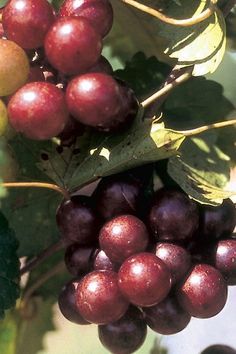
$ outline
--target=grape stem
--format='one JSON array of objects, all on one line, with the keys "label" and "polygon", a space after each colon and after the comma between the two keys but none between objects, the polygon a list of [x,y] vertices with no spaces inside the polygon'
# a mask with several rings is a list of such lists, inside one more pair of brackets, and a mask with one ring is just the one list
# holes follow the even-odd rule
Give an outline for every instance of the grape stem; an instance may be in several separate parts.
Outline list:
[{"label": "grape stem", "polygon": [[187,67],[185,72],[181,75],[169,83],[167,83],[160,89],[152,95],[150,96],[142,102],[141,103],[142,107],[145,108],[149,106],[149,105],[153,103],[158,99],[165,95],[169,92],[175,87],[179,85],[189,79],[192,75],[193,67],[191,66],[192,67]]},{"label": "grape stem", "polygon": [[39,182],[5,182],[1,184],[3,187],[10,188],[44,188],[53,190],[58,192],[63,195],[66,200],[70,199],[70,196],[67,190],[57,185],[49,183]]},{"label": "grape stem", "polygon": [[37,289],[41,287],[44,283],[57,274],[65,270],[65,265],[64,261],[61,261],[48,271],[42,274],[26,291],[22,298],[21,302],[21,306],[22,308],[26,307],[28,302],[30,298]]},{"label": "grape stem", "polygon": [[232,119],[234,120],[229,120],[221,122],[214,123],[207,125],[202,126],[198,128],[195,128],[190,130],[180,131],[180,133],[181,133],[187,137],[197,135],[204,132],[208,131],[208,130],[221,128],[229,126],[236,125],[236,119]]},{"label": "grape stem", "polygon": [[190,18],[184,19],[177,19],[169,17],[165,15],[161,12],[157,10],[133,0],[122,0],[122,2],[123,2],[151,15],[168,24],[176,26],[186,27],[195,25],[203,21],[211,16],[215,11],[215,6],[218,0],[210,0],[208,8],[206,9],[201,13],[194,16]]},{"label": "grape stem", "polygon": [[64,247],[64,242],[60,239],[59,241],[51,245],[45,249],[35,257],[34,258],[29,260],[20,270],[20,274],[21,276],[28,272],[29,272],[35,268],[43,262],[48,258],[52,256],[55,253]]}]

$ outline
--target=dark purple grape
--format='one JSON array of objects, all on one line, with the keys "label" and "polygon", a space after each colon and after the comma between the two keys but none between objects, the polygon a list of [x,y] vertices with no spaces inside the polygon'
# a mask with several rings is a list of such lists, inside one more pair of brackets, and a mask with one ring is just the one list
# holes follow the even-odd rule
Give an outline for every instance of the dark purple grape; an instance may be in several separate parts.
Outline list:
[{"label": "dark purple grape", "polygon": [[197,204],[181,191],[175,190],[169,190],[164,188],[156,192],[152,202],[148,218],[148,220],[151,229],[155,237],[159,240],[179,241],[192,238],[194,231],[197,229],[199,220],[199,214]]},{"label": "dark purple grape", "polygon": [[30,139],[39,140],[49,139],[59,134],[63,129],[66,124],[69,117],[63,92],[54,85],[46,82],[31,82],[22,87],[13,95],[8,104],[8,108],[9,120],[13,128],[18,132],[20,132]]},{"label": "dark purple grape", "polygon": [[78,285],[79,280],[72,280],[65,285],[61,291],[58,298],[58,304],[61,312],[65,318],[74,323],[82,325],[87,324],[91,324],[83,318],[79,312],[76,303],[76,289]]},{"label": "dark purple grape", "polygon": [[102,325],[98,326],[98,330],[99,338],[101,342],[111,353],[128,354],[132,353],[141,347],[145,340],[147,333],[147,328],[142,312],[137,308],[131,306],[126,313],[122,318],[115,322],[106,325]]},{"label": "dark purple grape", "polygon": [[[51,65],[62,73],[70,75],[78,74],[88,69],[99,60],[102,48],[101,38],[92,25],[85,18],[65,17],[66,18],[61,18],[56,21],[49,30],[45,39],[45,53]],[[88,87],[83,89],[88,90]]]},{"label": "dark purple grape", "polygon": [[211,266],[206,264],[199,264],[195,265],[188,275],[183,283],[179,288],[177,292],[177,298],[181,305],[191,316],[201,318],[209,318],[214,316],[220,312],[223,308],[226,302],[227,298],[227,286],[225,281],[222,275],[218,270]]},{"label": "dark purple grape", "polygon": [[72,196],[70,200],[63,201],[59,207],[57,211],[56,217],[58,226],[64,240],[68,243],[77,243],[81,245],[95,245],[98,240],[99,226],[100,228],[99,220],[94,210],[91,205],[89,197],[83,196]]},{"label": "dark purple grape", "polygon": [[134,179],[127,176],[114,175],[109,177],[103,178],[99,183],[95,191],[93,196],[95,200],[97,210],[100,215],[104,220],[108,220],[114,217],[124,214],[138,214],[139,207],[141,200],[142,189],[141,184]]},{"label": "dark purple grape", "polygon": [[94,248],[85,246],[82,246],[77,244],[73,244],[69,246],[68,246],[65,252],[65,254],[64,258],[67,269],[71,274],[75,276],[79,276],[83,275],[87,273],[91,270],[92,266],[92,255],[94,251]]},{"label": "dark purple grape", "polygon": [[200,232],[202,233],[202,237],[215,240],[224,237],[230,237],[236,225],[236,210],[233,202],[229,199],[223,201],[223,203],[219,206],[208,206],[204,205],[201,209],[201,217]]},{"label": "dark purple grape", "polygon": [[179,304],[176,299],[173,295],[169,295],[167,298],[160,303],[151,307],[143,308],[145,315],[145,319],[147,324],[150,328],[156,332],[164,335],[168,335],[175,334],[181,331],[189,324],[191,317]]},{"label": "dark purple grape", "polygon": [[213,264],[223,275],[228,285],[236,285],[236,239],[228,239],[224,240],[219,240],[212,252],[212,260]]},{"label": "dark purple grape", "polygon": [[226,345],[218,344],[207,347],[205,350],[204,350],[200,353],[203,354],[236,354],[236,349],[233,348]]},{"label": "dark purple grape", "polygon": [[165,263],[158,258],[153,254],[144,252],[129,257],[121,266],[118,273],[118,280],[120,289],[130,302],[138,306],[152,306],[162,301],[167,295],[171,286],[171,275]]},{"label": "dark purple grape", "polygon": [[63,130],[59,135],[59,137],[63,146],[69,146],[74,142],[77,137],[82,135],[84,132],[84,128],[77,120],[73,119],[74,118],[70,116],[67,123],[64,128]]},{"label": "dark purple grape", "polygon": [[101,229],[99,235],[99,240],[100,248],[105,251],[109,258],[114,262],[121,263],[127,258],[132,255],[146,250],[149,241],[149,237],[147,229],[145,225],[141,220],[136,217],[132,215],[122,215],[112,219],[105,224]]},{"label": "dark purple grape", "polygon": [[111,260],[106,254],[103,250],[98,249],[98,250],[95,251],[93,258],[93,266],[94,270],[104,270],[117,271],[119,267],[116,263],[112,262]]},{"label": "dark purple grape", "polygon": [[101,56],[97,63],[88,69],[87,72],[95,72],[104,73],[110,75],[114,74],[113,73],[113,69],[111,65],[107,59],[103,56]]},{"label": "dark purple grape", "polygon": [[171,243],[167,243],[161,242],[156,244],[155,251],[156,256],[162,260],[170,270],[172,279],[172,285],[176,284],[178,282],[183,279],[183,278],[189,270],[191,266],[191,257],[188,251],[182,247]]},{"label": "dark purple grape", "polygon": [[98,33],[103,37],[109,32],[112,26],[113,20],[113,10],[111,5],[108,0],[79,0],[81,1],[75,0],[65,0],[61,7],[59,12],[59,16],[78,16],[86,18],[95,28]]},{"label": "dark purple grape", "polygon": [[118,286],[117,273],[110,271],[93,271],[85,276],[79,283],[76,291],[77,305],[79,311],[86,320],[92,323],[101,324],[107,324],[116,321],[122,317],[127,310],[129,303],[123,296],[120,291]]},{"label": "dark purple grape", "polygon": [[7,3],[4,9],[2,17],[3,25],[4,30],[8,39],[13,41],[25,49],[29,49],[36,48],[43,46],[44,39],[47,32],[53,22],[55,18],[53,9],[50,3],[46,0],[12,0]]}]

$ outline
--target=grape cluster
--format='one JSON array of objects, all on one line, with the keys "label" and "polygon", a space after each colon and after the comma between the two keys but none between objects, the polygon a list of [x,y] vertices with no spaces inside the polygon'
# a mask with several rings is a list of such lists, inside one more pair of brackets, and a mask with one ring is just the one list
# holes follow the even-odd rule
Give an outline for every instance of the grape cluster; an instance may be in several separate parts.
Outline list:
[{"label": "grape cluster", "polygon": [[67,319],[78,324],[87,324],[94,323],[98,325],[98,334],[102,344],[113,353],[132,353],[142,345],[145,339],[148,326],[158,333],[166,335],[174,334],[184,329],[190,321],[191,317],[209,318],[219,313],[223,308],[227,299],[227,285],[236,285],[236,240],[232,235],[236,222],[235,207],[231,200],[225,200],[222,205],[215,207],[198,205],[180,190],[166,187],[157,190],[150,198],[144,213],[143,208],[146,184],[140,179],[129,173],[102,178],[91,197],[79,195],[74,196],[68,201],[63,201],[57,211],[57,223],[66,246],[65,263],[73,278],[62,290],[59,296],[59,306],[62,313]]},{"label": "grape cluster", "polygon": [[109,0],[65,0],[57,14],[48,0],[10,0],[1,11],[0,46],[1,55],[0,60],[0,95],[7,106],[7,111],[10,123],[13,128],[30,139],[39,140],[49,139],[58,135],[63,144],[82,133],[85,127],[106,132],[112,132],[119,131],[130,124],[136,115],[138,108],[138,102],[132,90],[124,83],[114,77],[112,68],[108,61],[101,55],[103,44],[103,39],[111,29],[113,21],[113,11]]}]

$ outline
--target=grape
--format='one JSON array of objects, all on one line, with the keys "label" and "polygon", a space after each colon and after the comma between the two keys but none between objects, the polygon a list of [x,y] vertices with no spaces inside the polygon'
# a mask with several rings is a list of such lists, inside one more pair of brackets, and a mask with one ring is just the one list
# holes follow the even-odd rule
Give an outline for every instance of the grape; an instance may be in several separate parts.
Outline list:
[{"label": "grape", "polygon": [[195,265],[188,275],[183,283],[179,288],[177,292],[178,300],[183,308],[192,316],[200,318],[209,318],[214,316],[220,312],[223,308],[226,302],[227,298],[227,286],[222,275],[218,270],[211,266],[206,264],[199,264]]},{"label": "grape", "polygon": [[96,64],[89,68],[86,72],[92,73],[93,72],[104,73],[110,75],[114,74],[113,73],[113,69],[111,65],[107,59],[103,56],[100,56],[100,57]]},{"label": "grape", "polygon": [[149,239],[148,232],[146,227],[142,221],[136,217],[132,215],[123,215],[114,218],[108,222],[101,228],[99,236],[99,243],[101,248],[108,256],[113,262],[122,263],[125,259],[134,254],[144,251],[147,247]]},{"label": "grape", "polygon": [[123,214],[137,214],[138,212],[141,196],[141,185],[134,179],[127,176],[114,175],[109,177],[103,178],[98,185],[93,195],[96,202],[96,207],[98,212],[103,219],[108,220],[116,216]]},{"label": "grape", "polygon": [[226,345],[217,344],[208,347],[200,353],[203,354],[236,354],[236,350],[233,348]]},{"label": "grape", "polygon": [[129,300],[132,304],[139,306],[152,306],[162,301],[167,295],[171,286],[171,278],[170,273],[166,265],[158,258],[153,254],[143,252],[129,257],[121,266],[118,275],[119,286],[122,292]]},{"label": "grape", "polygon": [[158,191],[157,191],[153,199],[151,207],[148,218],[149,223],[152,231],[155,237],[159,240],[172,240],[176,241],[188,239],[192,237],[194,232],[198,228],[199,215],[197,206],[195,202],[191,200],[183,193],[177,190],[169,190],[164,188]]},{"label": "grape", "polygon": [[54,20],[54,13],[52,7],[47,0],[10,0],[4,9],[2,19],[3,23],[3,27],[7,36],[7,38],[15,42],[23,48],[28,49],[37,48],[43,45],[44,39],[47,32]]},{"label": "grape", "polygon": [[236,285],[236,240],[234,239],[227,239],[225,240],[220,240],[216,245],[212,253],[213,263],[216,268],[222,273],[228,285]]},{"label": "grape", "polygon": [[84,124],[103,130],[109,130],[109,126],[113,126],[112,118],[120,112],[121,98],[120,91],[118,83],[109,75],[101,73],[87,73],[73,79],[68,85],[66,93],[67,103],[71,114],[79,121]]},{"label": "grape", "polygon": [[99,338],[101,342],[111,353],[128,354],[132,353],[142,346],[145,340],[147,333],[147,327],[145,322],[141,311],[133,306],[130,307],[123,317],[117,321],[110,324],[98,326],[98,330]]},{"label": "grape", "polygon": [[69,243],[73,242],[77,243],[81,245],[88,245],[96,243],[98,240],[99,224],[99,220],[94,210],[91,205],[89,197],[83,196],[72,196],[70,200],[64,201],[62,202],[57,211],[56,217],[58,226],[64,240]]},{"label": "grape", "polygon": [[68,119],[68,114],[63,92],[52,84],[44,82],[33,82],[25,85],[14,94],[14,95],[10,100],[8,107],[9,120],[12,126],[17,132],[21,132],[27,137],[31,139],[40,140],[49,139],[59,134],[63,129]]},{"label": "grape", "polygon": [[23,49],[13,42],[5,39],[0,39],[0,50],[1,54],[0,59],[0,96],[7,96],[12,94],[26,82],[28,78],[29,72],[29,64],[27,56]]},{"label": "grape", "polygon": [[61,7],[59,12],[59,16],[80,16],[86,18],[94,27],[97,32],[103,37],[109,32],[112,26],[113,20],[113,12],[111,4],[108,0],[79,0],[81,1],[73,0],[65,0]]},{"label": "grape", "polygon": [[100,324],[106,324],[117,320],[122,317],[127,310],[129,304],[125,298],[124,298],[119,289],[117,279],[117,274],[111,271],[107,271],[94,271],[86,275],[80,282],[78,286],[76,291],[77,301],[77,306],[79,311],[86,320],[93,323]]},{"label": "grape", "polygon": [[65,256],[64,258],[67,269],[72,275],[77,276],[83,275],[91,270],[92,266],[92,255],[94,251],[95,250],[91,247],[83,246],[76,244],[71,244],[73,245],[68,246],[65,252]]},{"label": "grape", "polygon": [[190,321],[191,317],[185,310],[183,310],[173,295],[170,295],[164,300],[160,303],[154,306],[146,308],[142,308],[145,314],[145,319],[148,326],[153,330],[160,334],[167,335],[175,334],[183,330],[187,326]]},{"label": "grape", "polygon": [[45,41],[45,51],[48,59],[52,66],[61,72],[69,75],[78,74],[88,69],[97,62],[100,57],[102,46],[101,38],[96,32],[92,25],[84,18],[61,18],[54,23],[48,32]]},{"label": "grape", "polygon": [[229,199],[223,201],[223,203],[219,206],[208,206],[204,205],[202,208],[202,213],[201,217],[202,217],[200,228],[204,238],[211,239],[218,239],[224,237],[229,237],[232,233],[236,224],[236,211],[233,202]]},{"label": "grape", "polygon": [[96,250],[93,256],[93,266],[94,270],[104,270],[117,271],[118,269],[118,265],[111,261],[111,260],[106,254],[103,250],[97,249],[99,250]]},{"label": "grape", "polygon": [[191,266],[191,257],[189,253],[182,247],[174,244],[161,242],[156,244],[155,248],[155,252],[156,256],[162,260],[170,270],[172,278],[172,285],[173,285],[180,281],[186,274],[190,268]]},{"label": "grape", "polygon": [[84,127],[77,121],[70,116],[63,130],[59,135],[59,137],[63,146],[69,146],[76,141],[76,137],[81,136],[84,132]]},{"label": "grape", "polygon": [[5,131],[6,132],[8,125],[8,120],[7,109],[3,101],[1,99],[0,101],[0,136],[4,135]]},{"label": "grape", "polygon": [[79,280],[72,280],[65,285],[61,291],[58,298],[58,303],[60,310],[64,317],[70,321],[80,325],[91,324],[85,320],[81,315],[78,310],[76,303],[76,291],[78,284]]}]

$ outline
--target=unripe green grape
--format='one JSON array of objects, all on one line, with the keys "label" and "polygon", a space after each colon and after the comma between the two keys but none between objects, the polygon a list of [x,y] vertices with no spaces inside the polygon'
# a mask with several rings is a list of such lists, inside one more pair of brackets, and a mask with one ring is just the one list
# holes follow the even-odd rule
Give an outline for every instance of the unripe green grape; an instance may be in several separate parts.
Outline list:
[{"label": "unripe green grape", "polygon": [[27,81],[29,73],[29,62],[26,54],[22,48],[15,43],[11,41],[3,39],[0,39],[0,54],[1,52],[0,59],[0,96],[7,96],[12,94],[23,85]]},{"label": "unripe green grape", "polygon": [[0,136],[4,135],[6,131],[8,126],[8,122],[7,109],[3,101],[1,99],[0,102]]}]

